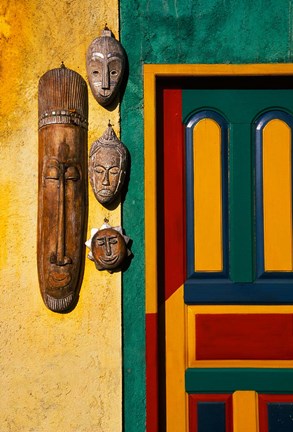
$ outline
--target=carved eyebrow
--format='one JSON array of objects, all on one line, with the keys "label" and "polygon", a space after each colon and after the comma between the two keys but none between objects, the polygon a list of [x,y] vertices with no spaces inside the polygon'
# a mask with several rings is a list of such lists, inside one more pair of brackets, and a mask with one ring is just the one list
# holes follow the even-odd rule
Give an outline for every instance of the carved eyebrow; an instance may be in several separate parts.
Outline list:
[{"label": "carved eyebrow", "polygon": [[107,237],[109,240],[116,239],[119,237],[117,235],[113,235],[111,236],[98,237],[97,240],[99,241],[103,240],[101,241],[105,241]]},{"label": "carved eyebrow", "polygon": [[96,164],[95,166],[94,164],[94,169],[98,168],[99,167],[103,168],[104,170],[108,170],[114,168],[119,168],[117,169],[121,168],[117,165],[103,166],[105,165],[100,164]]},{"label": "carved eyebrow", "polygon": [[55,157],[49,157],[51,158],[47,158],[46,161],[46,165],[59,165],[59,160]]},{"label": "carved eyebrow", "polygon": [[104,55],[103,54],[98,52],[99,53],[93,53],[92,58],[93,59],[96,57],[104,58]]},{"label": "carved eyebrow", "polygon": [[114,57],[121,59],[122,57],[123,56],[119,53],[117,53],[113,52],[115,53],[109,52],[111,53],[107,54],[107,58]]}]

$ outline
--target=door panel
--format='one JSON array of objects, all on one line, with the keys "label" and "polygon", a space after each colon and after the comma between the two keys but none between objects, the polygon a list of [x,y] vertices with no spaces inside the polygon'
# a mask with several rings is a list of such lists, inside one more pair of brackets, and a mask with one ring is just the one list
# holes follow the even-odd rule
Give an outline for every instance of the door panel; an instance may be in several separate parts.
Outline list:
[{"label": "door panel", "polygon": [[189,430],[195,432],[232,432],[232,424],[233,420],[232,411],[232,394],[191,394],[189,397]]},{"label": "door panel", "polygon": [[293,395],[287,395],[265,394],[260,394],[258,398],[259,400],[259,409],[260,427],[259,432],[288,432],[293,430]]},{"label": "door panel", "polygon": [[[210,430],[222,432],[265,432],[267,425],[274,425],[273,417],[287,423],[291,414],[290,407],[270,407],[265,410],[267,422],[264,426],[258,422],[259,394],[270,393],[291,394],[293,387],[293,335],[292,232],[292,135],[293,89],[271,88],[265,86],[249,88],[249,81],[241,87],[246,78],[241,77],[235,87],[204,89],[198,76],[196,82],[180,80],[181,87],[165,79],[159,82],[156,95],[157,116],[156,149],[156,172],[157,184],[155,204],[156,221],[157,309],[153,310],[158,327],[157,365],[153,365],[153,381],[147,382],[148,394],[147,406],[151,406],[152,385],[156,378],[158,386],[158,415],[147,428],[148,432],[206,432]],[[155,338],[147,338],[147,352],[151,352],[150,346]],[[146,169],[146,182],[153,183]]]}]

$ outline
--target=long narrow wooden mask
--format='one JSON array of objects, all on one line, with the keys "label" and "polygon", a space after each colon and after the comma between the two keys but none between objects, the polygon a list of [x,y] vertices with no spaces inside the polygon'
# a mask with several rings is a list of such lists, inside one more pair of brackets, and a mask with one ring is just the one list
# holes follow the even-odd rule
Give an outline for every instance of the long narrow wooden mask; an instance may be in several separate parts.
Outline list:
[{"label": "long narrow wooden mask", "polygon": [[38,207],[38,270],[40,289],[44,302],[48,308],[55,312],[64,312],[73,308],[77,302],[84,268],[84,245],[87,215],[87,139],[88,97],[86,83],[79,74],[67,68],[62,64],[60,68],[50,70],[42,76],[39,82],[39,162]]}]

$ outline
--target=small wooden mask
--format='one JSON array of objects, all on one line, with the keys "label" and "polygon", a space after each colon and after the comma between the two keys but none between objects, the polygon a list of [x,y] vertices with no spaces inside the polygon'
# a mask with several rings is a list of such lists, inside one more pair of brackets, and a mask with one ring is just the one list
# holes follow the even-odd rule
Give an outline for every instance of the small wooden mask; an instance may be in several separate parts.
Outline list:
[{"label": "small wooden mask", "polygon": [[100,138],[92,144],[90,151],[89,170],[90,183],[96,198],[101,204],[106,205],[111,203],[116,200],[120,193],[125,179],[128,165],[128,153],[126,148],[123,144],[117,137],[110,123],[109,123],[108,128]]},{"label": "small wooden mask", "polygon": [[86,62],[87,74],[91,90],[95,98],[100,105],[105,106],[109,105],[115,99],[122,81],[125,69],[126,58],[124,50],[122,46],[113,36],[111,31],[106,26],[100,37],[93,40],[88,49],[87,53]]},{"label": "small wooden mask", "polygon": [[105,222],[100,229],[93,228],[91,231],[91,238],[86,243],[86,245],[90,250],[88,258],[94,262],[98,270],[107,270],[111,273],[120,270],[123,266],[127,257],[131,255],[130,251],[127,247],[130,239],[122,233],[122,227],[112,227]]},{"label": "small wooden mask", "polygon": [[86,224],[87,184],[86,178],[87,168],[87,133],[88,99],[86,83],[80,75],[62,65],[60,68],[50,70],[42,76],[39,82],[39,178],[38,201],[38,271],[41,294],[47,307],[55,312],[63,312],[72,308],[77,301],[84,267],[84,244]]}]

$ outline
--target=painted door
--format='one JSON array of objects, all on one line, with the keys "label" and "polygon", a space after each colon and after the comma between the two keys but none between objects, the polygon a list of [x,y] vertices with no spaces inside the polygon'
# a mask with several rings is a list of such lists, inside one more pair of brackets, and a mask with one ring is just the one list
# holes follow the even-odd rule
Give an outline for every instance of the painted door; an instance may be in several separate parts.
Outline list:
[{"label": "painted door", "polygon": [[[293,89],[283,87],[275,80],[269,83],[243,77],[232,81],[219,79],[211,84],[206,80],[164,81],[157,88],[157,240],[158,326],[159,330],[156,377],[148,375],[148,431],[186,432],[290,432],[293,428],[293,310],[291,305],[293,300],[292,199],[292,161]],[[151,388],[151,378],[159,383],[158,394]],[[148,354],[150,347],[154,341],[147,338]],[[157,420],[153,417],[157,408]]]}]

